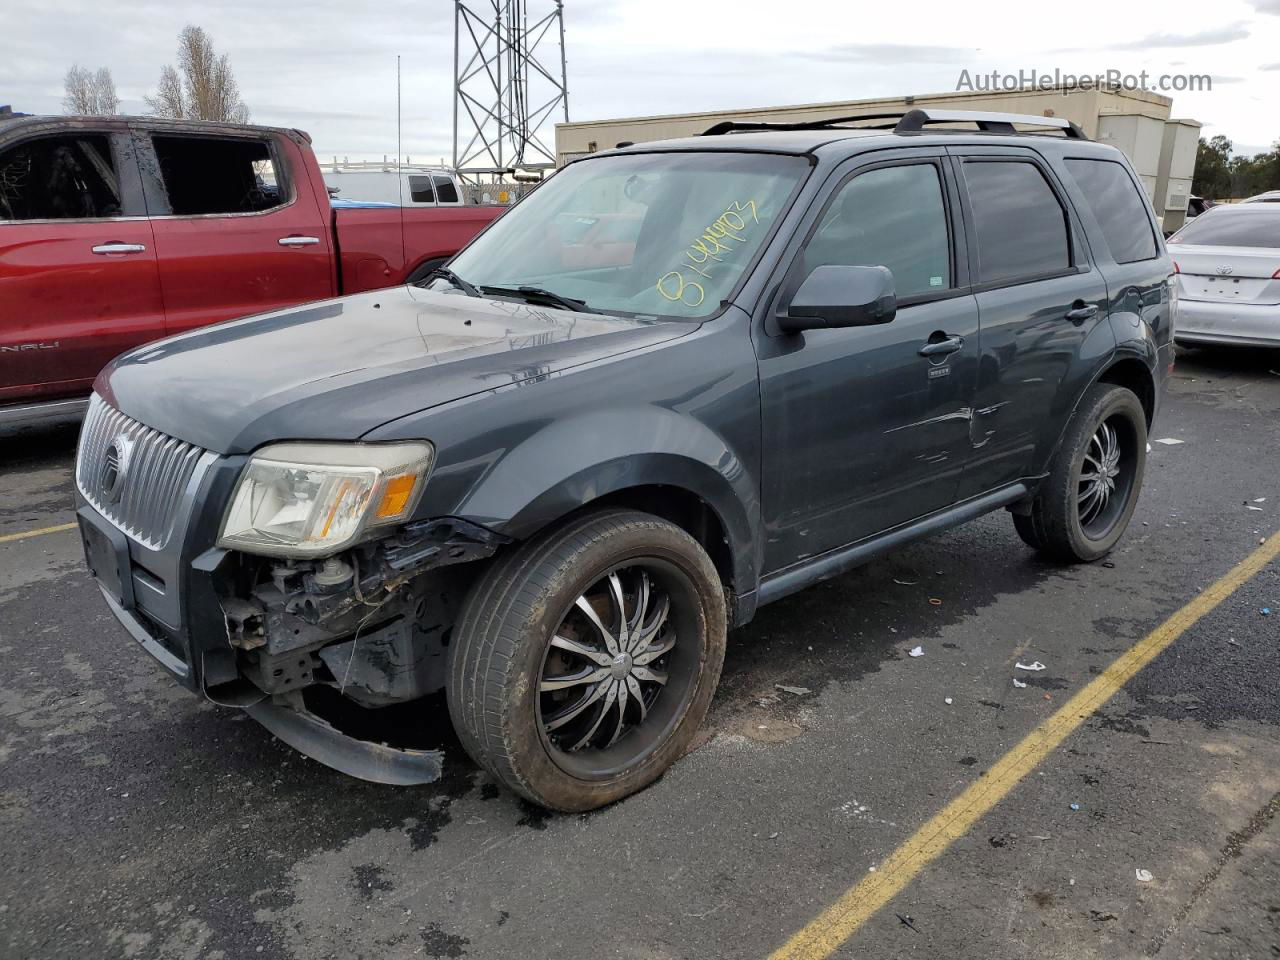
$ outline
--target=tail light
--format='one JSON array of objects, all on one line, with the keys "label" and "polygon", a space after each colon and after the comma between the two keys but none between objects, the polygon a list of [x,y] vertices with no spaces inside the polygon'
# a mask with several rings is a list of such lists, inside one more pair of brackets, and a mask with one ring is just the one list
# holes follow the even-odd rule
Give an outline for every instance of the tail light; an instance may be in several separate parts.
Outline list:
[{"label": "tail light", "polygon": [[1173,266],[1174,274],[1179,274],[1181,273],[1179,264],[1175,261],[1173,261]]},{"label": "tail light", "polygon": [[1275,273],[1273,274],[1271,279],[1280,279],[1280,269],[1277,269]]}]

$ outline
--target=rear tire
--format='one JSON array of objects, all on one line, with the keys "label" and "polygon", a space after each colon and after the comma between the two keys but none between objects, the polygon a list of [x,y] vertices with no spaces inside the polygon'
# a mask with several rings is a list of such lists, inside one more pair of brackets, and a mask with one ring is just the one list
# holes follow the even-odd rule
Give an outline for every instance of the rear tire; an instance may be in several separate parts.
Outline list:
[{"label": "rear tire", "polygon": [[1147,441],[1146,415],[1137,396],[1125,387],[1099,383],[1088,389],[1070,423],[1028,513],[1014,515],[1015,528],[1022,540],[1050,558],[1068,562],[1092,562],[1107,555],[1122,536],[1133,514],[1144,476]]},{"label": "rear tire", "polygon": [[502,556],[472,587],[460,617],[452,649],[447,694],[451,718],[463,745],[476,762],[512,790],[538,805],[560,811],[585,811],[613,802],[646,787],[684,753],[707,713],[722,667],[727,629],[725,596],[716,569],[702,547],[680,528],[655,516],[632,511],[610,510],[585,515]]}]

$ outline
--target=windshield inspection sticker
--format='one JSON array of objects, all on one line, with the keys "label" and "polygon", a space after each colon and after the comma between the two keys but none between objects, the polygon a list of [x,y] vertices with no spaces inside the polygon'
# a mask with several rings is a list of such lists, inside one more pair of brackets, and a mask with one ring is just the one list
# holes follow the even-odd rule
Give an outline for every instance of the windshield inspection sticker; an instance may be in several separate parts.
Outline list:
[{"label": "windshield inspection sticker", "polygon": [[734,201],[682,252],[686,260],[677,268],[668,272],[657,280],[656,289],[665,299],[692,307],[700,306],[705,298],[705,290],[701,284],[685,275],[685,270],[691,271],[705,279],[712,279],[713,262],[724,263],[723,255],[732,253],[738,248],[727,241],[734,241],[739,244],[747,242],[746,233],[752,224],[759,224],[755,200],[743,201]]}]

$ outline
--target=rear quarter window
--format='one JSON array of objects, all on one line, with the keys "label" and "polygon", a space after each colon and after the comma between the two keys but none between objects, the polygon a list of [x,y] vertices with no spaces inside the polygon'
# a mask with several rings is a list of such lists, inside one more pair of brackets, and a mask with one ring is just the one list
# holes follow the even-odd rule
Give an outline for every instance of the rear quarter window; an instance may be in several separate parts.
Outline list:
[{"label": "rear quarter window", "polygon": [[1153,259],[1159,254],[1147,211],[1145,198],[1122,165],[1114,161],[1077,158],[1064,161],[1068,171],[1079,187],[1101,231],[1113,259],[1121,264]]}]

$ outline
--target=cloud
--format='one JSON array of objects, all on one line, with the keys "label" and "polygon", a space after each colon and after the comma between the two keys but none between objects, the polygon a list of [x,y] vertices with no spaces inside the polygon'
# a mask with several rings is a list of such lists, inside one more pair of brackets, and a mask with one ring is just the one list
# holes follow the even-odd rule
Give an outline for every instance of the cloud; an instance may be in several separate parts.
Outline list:
[{"label": "cloud", "polygon": [[1260,13],[1269,14],[1280,16],[1280,0],[1252,0],[1253,7]]},{"label": "cloud", "polygon": [[[1232,42],[1248,38],[1251,34],[1244,23],[1235,24],[1189,34],[1173,34],[1163,33],[1153,34],[1138,40],[1109,45],[1109,49],[1124,50],[1141,50],[1151,48],[1172,48],[1210,46]],[[1265,0],[1265,2],[1280,3],[1280,0]]]},{"label": "cloud", "polygon": [[1258,69],[1265,71],[1280,71],[1280,62],[1276,62],[1274,63],[1264,64]]},{"label": "cloud", "polygon": [[970,63],[978,51],[974,48],[962,48],[942,46],[887,43],[869,43],[865,44],[845,44],[818,51],[795,52],[792,56],[818,61],[889,65],[935,63]]},{"label": "cloud", "polygon": [[1244,78],[1237,76],[1229,76],[1214,75],[1212,79],[1213,85],[1228,84],[1235,84],[1244,82]]}]

